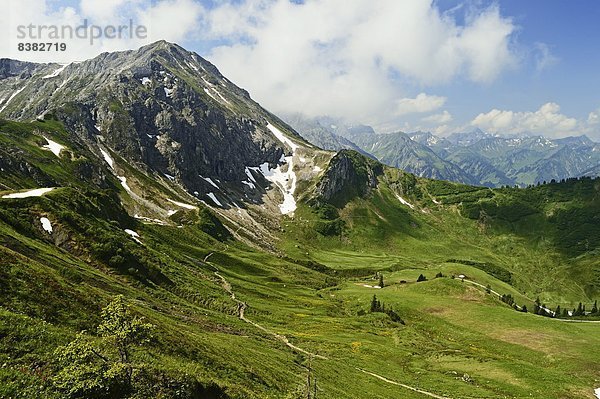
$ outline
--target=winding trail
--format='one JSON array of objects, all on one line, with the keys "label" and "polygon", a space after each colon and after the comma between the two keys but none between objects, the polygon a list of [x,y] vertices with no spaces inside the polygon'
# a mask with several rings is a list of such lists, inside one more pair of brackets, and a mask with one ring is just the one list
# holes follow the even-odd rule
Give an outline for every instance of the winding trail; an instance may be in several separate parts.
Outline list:
[{"label": "winding trail", "polygon": [[[600,323],[600,320],[588,320],[570,319],[550,317],[540,316],[546,318],[544,319],[549,319],[558,321],[574,323]],[[478,286],[487,290],[487,287],[481,284],[466,278],[461,280],[477,286]],[[499,293],[493,290],[489,291],[500,298],[501,296]],[[547,308],[543,308],[549,312],[554,313],[553,311]],[[522,310],[522,306],[516,305],[519,310]]]},{"label": "winding trail", "polygon": [[365,370],[360,368],[355,368],[364,373],[383,381],[389,384],[395,385],[412,391],[417,392],[430,397],[438,399],[452,399],[447,397],[438,395],[427,391],[394,381],[382,376]]},{"label": "winding trail", "polygon": [[325,360],[329,359],[324,356],[310,352],[289,342],[289,339],[284,335],[278,334],[255,322],[249,319],[245,315],[245,311],[247,307],[246,303],[236,298],[236,296],[232,289],[231,285],[219,272],[218,268],[207,260],[213,255],[213,251],[204,258],[204,263],[215,269],[214,273],[220,280],[223,288],[237,304],[237,310],[239,319],[272,336],[286,345],[286,346],[295,351],[306,355],[310,357]]},{"label": "winding trail", "polygon": [[[268,329],[260,324],[249,319],[245,315],[245,311],[247,307],[246,303],[238,299],[232,289],[231,285],[224,276],[220,274],[218,267],[208,260],[214,253],[214,251],[205,256],[203,262],[214,269],[214,274],[221,282],[222,287],[238,305],[238,318],[280,341],[292,350],[306,355],[310,357],[325,360],[329,360],[327,357],[310,352],[291,343],[285,335],[278,334]],[[372,372],[356,367],[356,370],[393,385],[401,387],[426,396],[438,399],[452,399],[432,393],[419,388],[397,382]]]}]

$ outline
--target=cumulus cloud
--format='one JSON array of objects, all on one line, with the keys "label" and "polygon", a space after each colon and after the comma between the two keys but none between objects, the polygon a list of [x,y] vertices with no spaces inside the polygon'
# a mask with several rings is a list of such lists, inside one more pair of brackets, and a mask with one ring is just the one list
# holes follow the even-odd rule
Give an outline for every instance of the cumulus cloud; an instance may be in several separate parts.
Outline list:
[{"label": "cumulus cloud", "polygon": [[447,99],[444,97],[433,95],[428,95],[424,93],[420,93],[414,98],[403,98],[397,101],[396,115],[401,115],[415,113],[424,113],[433,111],[443,106]]},{"label": "cumulus cloud", "polygon": [[511,48],[511,41],[516,28],[511,20],[501,15],[496,6],[470,12],[462,23],[454,13],[442,13],[432,1],[414,0],[356,0],[350,3],[344,0],[312,0],[301,4],[285,0],[244,0],[240,1],[225,1],[204,15],[209,37],[216,40],[224,40],[225,44],[214,48],[209,57],[227,75],[246,88],[262,103],[277,112],[301,112],[311,115],[328,115],[373,123],[390,114],[403,114],[407,93],[403,83],[409,81],[428,86],[446,82],[458,76],[481,84],[493,81],[501,72],[514,65],[515,55]]},{"label": "cumulus cloud", "polygon": [[[2,57],[39,62],[70,62],[91,58],[105,51],[115,51],[136,48],[154,41],[162,39],[179,42],[187,38],[192,33],[197,31],[204,9],[200,4],[193,0],[158,0],[150,2],[145,0],[81,0],[71,3],[73,6],[56,6],[56,2],[45,0],[6,0],[5,8],[7,12],[0,14],[0,32],[6,40],[0,41],[0,53]],[[35,51],[25,52],[17,50],[17,43],[22,42],[47,42],[48,28],[44,32],[44,38],[34,37],[19,38],[16,27],[34,25],[33,33],[37,36],[38,26],[57,26],[60,30],[63,25],[76,28],[84,24],[85,19],[88,25],[95,25],[101,28],[108,26],[128,26],[131,20],[134,27],[142,25],[146,28],[146,35],[128,35],[128,30],[118,39],[101,38],[94,41],[93,45],[86,39],[68,37],[50,41],[64,43],[68,46],[66,51]]]},{"label": "cumulus cloud", "polygon": [[422,121],[434,124],[442,125],[450,122],[453,120],[453,116],[446,110],[445,110],[441,113],[435,114],[422,118]]},{"label": "cumulus cloud", "polygon": [[96,20],[104,20],[111,19],[117,10],[127,3],[127,0],[104,0],[100,1],[96,0],[81,0],[80,5],[81,14],[90,17]]},{"label": "cumulus cloud", "polygon": [[572,118],[560,113],[560,106],[552,101],[541,106],[537,111],[517,112],[506,110],[493,109],[486,113],[481,113],[472,120],[471,124],[489,132],[516,133],[529,132],[543,134],[549,136],[562,136],[576,133],[576,129],[581,128],[576,118]]},{"label": "cumulus cloud", "polygon": [[587,123],[590,125],[596,125],[600,124],[600,109],[598,109],[598,110],[590,112],[587,119]]}]

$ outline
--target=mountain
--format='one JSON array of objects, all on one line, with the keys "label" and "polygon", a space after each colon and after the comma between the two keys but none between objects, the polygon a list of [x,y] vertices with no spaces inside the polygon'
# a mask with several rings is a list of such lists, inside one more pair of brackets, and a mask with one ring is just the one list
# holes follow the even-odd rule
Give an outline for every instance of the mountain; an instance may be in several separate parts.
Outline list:
[{"label": "mountain", "polygon": [[479,154],[475,151],[469,148],[462,147],[460,148],[452,149],[452,152],[448,152],[444,159],[455,164],[471,176],[473,176],[473,180],[484,186],[491,187],[497,187],[507,185],[512,186],[516,184],[516,180],[508,177],[486,157]]},{"label": "mountain", "polygon": [[289,123],[304,137],[310,142],[323,148],[331,150],[352,149],[371,156],[390,166],[397,167],[420,176],[491,187],[496,187],[518,185],[522,186],[583,175],[596,164],[600,162],[600,146],[584,136],[551,140],[541,136],[503,137],[486,133],[479,129],[468,132],[454,133],[445,138],[436,136],[429,132],[376,134],[371,127],[362,125],[347,127],[342,122],[329,118],[322,118],[322,123],[314,119],[311,125],[307,123],[308,119],[297,114]]},{"label": "mountain", "polygon": [[436,136],[429,132],[417,131],[419,132],[408,133],[409,137],[414,141],[422,145],[426,146],[430,148],[438,155],[443,158],[444,158],[448,155],[448,151],[454,144],[447,139]]},{"label": "mountain", "polygon": [[451,134],[446,138],[449,142],[455,145],[462,146],[469,146],[478,142],[482,140],[487,139],[493,136],[485,132],[478,128],[468,132],[456,132]]},{"label": "mountain", "polygon": [[465,133],[454,133],[446,138],[440,138],[429,133],[419,132],[411,134],[413,140],[427,146],[443,159],[454,164],[473,177],[478,184],[493,187],[517,184],[521,186],[546,181],[557,180],[584,175],[585,171],[600,161],[598,145],[585,136],[573,137],[552,140],[541,136],[502,137],[491,135],[478,129]]},{"label": "mountain", "polygon": [[[496,137],[483,139],[466,147],[470,150],[481,156],[509,178],[514,180],[515,184],[526,185],[550,180],[581,176],[584,170],[600,161],[600,157],[594,149],[594,143],[585,137],[580,139],[565,139],[551,140],[541,136],[529,136],[506,138]],[[460,158],[460,151],[450,157],[459,164],[466,161]]]},{"label": "mountain", "polygon": [[[305,179],[317,173],[312,156],[319,156],[321,164],[329,155],[310,150],[310,156],[301,154],[309,151],[308,144],[287,125],[253,101],[246,92],[227,80],[214,66],[195,54],[168,42],[158,42],[133,51],[106,53],[87,61],[65,65],[32,65],[6,61],[11,67],[11,75],[0,82],[0,92],[6,99],[1,106],[0,117],[24,120],[60,120],[75,136],[75,145],[91,153],[85,157],[104,160],[131,198],[126,204],[130,212],[142,218],[164,220],[172,212],[185,207],[175,204],[202,201],[216,206],[230,218],[238,219],[239,213],[256,212],[266,217],[293,210],[294,202],[290,194],[299,182],[293,170],[301,164],[306,168]],[[244,233],[270,235],[267,229],[248,228]],[[279,189],[268,196],[263,196],[271,186]],[[101,176],[91,176],[90,180],[101,180]],[[155,187],[155,180],[160,181],[160,188]]]},{"label": "mountain", "polygon": [[[391,166],[400,168],[417,175],[466,183],[474,183],[473,178],[456,166],[444,160],[433,151],[428,148],[427,144],[422,144],[402,132],[391,134],[376,134],[372,127],[365,125],[346,125],[342,122],[331,118],[308,118],[299,114],[283,117],[299,134],[310,142],[322,148],[335,151],[343,149],[352,149]],[[429,133],[423,135],[425,142],[435,140],[441,148],[446,144],[443,139],[439,140]]]},{"label": "mountain", "polygon": [[387,134],[370,134],[356,133],[350,136],[353,141],[364,150],[373,155],[384,164],[402,169],[411,173],[421,176],[437,179],[447,180],[465,183],[475,183],[472,177],[455,165],[443,159],[432,150],[426,146],[414,141],[407,134],[400,132]]},{"label": "mountain", "polygon": [[[570,398],[592,396],[600,337],[597,332],[598,315],[545,318],[543,308],[574,309],[582,302],[590,310],[600,291],[598,255],[600,248],[599,179],[572,179],[533,187],[492,189],[421,177],[386,165],[351,149],[328,152],[306,142],[294,129],[266,110],[201,57],[172,43],[158,42],[134,51],[107,53],[75,65],[31,64],[4,59],[0,88],[0,268],[0,397],[84,398],[291,398],[320,397],[333,398],[503,397]],[[454,171],[430,149],[403,134],[381,135],[364,126],[335,127],[338,136],[366,136],[377,151],[408,149],[405,156],[423,158],[436,166],[429,174]]]},{"label": "mountain", "polygon": [[323,149],[331,151],[338,151],[344,149],[349,149],[354,150],[368,156],[373,157],[351,141],[335,132],[339,127],[330,123],[328,127],[324,126],[325,121],[322,121],[317,118],[308,118],[299,113],[294,114],[284,115],[281,117],[297,131],[309,142]]},{"label": "mountain", "polygon": [[600,164],[597,165],[589,169],[584,172],[583,171],[583,176],[590,177],[595,177],[600,176]]}]

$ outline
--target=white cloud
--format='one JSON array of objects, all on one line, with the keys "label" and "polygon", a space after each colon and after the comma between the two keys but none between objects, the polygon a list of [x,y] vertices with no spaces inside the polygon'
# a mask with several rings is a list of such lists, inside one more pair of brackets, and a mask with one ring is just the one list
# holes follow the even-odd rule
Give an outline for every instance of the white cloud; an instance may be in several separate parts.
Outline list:
[{"label": "white cloud", "polygon": [[127,3],[127,0],[104,0],[100,1],[96,0],[80,0],[80,7],[82,15],[92,18],[96,20],[107,20],[112,18],[116,10],[118,9]]},{"label": "white cloud", "polygon": [[198,33],[199,19],[204,12],[204,8],[196,2],[192,0],[162,0],[153,3],[152,7],[138,9],[139,19],[144,25],[148,26],[149,34],[149,42],[153,42],[161,39],[167,41],[180,43],[193,33]]},{"label": "white cloud", "polygon": [[529,132],[543,134],[549,136],[562,136],[576,133],[583,128],[577,120],[560,113],[560,105],[550,102],[543,105],[536,112],[516,112],[508,110],[502,110],[494,109],[486,113],[481,113],[472,120],[471,124],[489,132],[514,133]]},{"label": "white cloud", "polygon": [[587,123],[590,125],[595,125],[600,124],[600,109],[599,109],[589,113],[587,120]]},{"label": "white cloud", "polygon": [[424,113],[433,111],[443,106],[447,99],[444,97],[433,95],[428,95],[424,93],[420,93],[414,98],[403,98],[397,101],[396,115],[402,115],[414,113]]},{"label": "white cloud", "polygon": [[453,120],[453,116],[446,110],[445,110],[441,113],[435,114],[422,118],[422,121],[434,124],[442,125],[450,122]]},{"label": "white cloud", "polygon": [[540,72],[558,63],[560,59],[553,55],[550,48],[547,44],[538,42],[539,43],[535,43],[535,66],[537,71]]},{"label": "white cloud", "polygon": [[[133,49],[157,40],[181,41],[197,30],[204,10],[200,4],[192,0],[158,0],[150,2],[145,0],[81,0],[72,7],[50,7],[56,3],[48,0],[6,0],[5,8],[7,12],[0,14],[0,32],[6,40],[0,41],[0,56],[10,58],[38,62],[70,62],[91,58],[103,52]],[[88,25],[96,25],[102,28],[111,25],[116,27],[128,25],[131,19],[134,26],[143,25],[148,29],[145,37],[127,35],[128,30],[123,31],[125,37],[118,39],[97,39],[92,46],[89,39],[69,38],[51,41],[65,43],[67,47],[67,51],[18,51],[17,43],[27,41],[47,41],[49,40],[19,39],[17,27],[21,25],[26,27],[32,24],[36,26],[70,26],[74,28],[81,26],[86,18]],[[48,29],[46,31],[41,39],[47,38]]]},{"label": "white cloud", "polygon": [[276,112],[301,112],[311,115],[328,115],[375,124],[389,115],[396,114],[397,98],[407,96],[403,82],[410,81],[426,86],[447,82],[457,76],[479,83],[491,82],[504,70],[513,66],[516,57],[511,49],[511,40],[516,28],[510,19],[503,17],[496,6],[470,13],[462,25],[453,13],[441,14],[434,2],[419,0],[355,0],[351,2],[344,0],[313,1],[297,4],[287,0],[246,0],[242,1],[226,1],[206,14],[209,38],[226,40],[208,56],[231,79],[247,89],[264,105]]}]

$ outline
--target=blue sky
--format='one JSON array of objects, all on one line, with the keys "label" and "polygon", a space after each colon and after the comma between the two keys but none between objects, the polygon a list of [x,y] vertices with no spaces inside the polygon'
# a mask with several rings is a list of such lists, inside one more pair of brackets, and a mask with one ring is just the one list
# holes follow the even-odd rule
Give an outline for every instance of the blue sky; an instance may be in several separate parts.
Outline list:
[{"label": "blue sky", "polygon": [[[543,103],[550,101],[560,103],[563,113],[580,118],[586,118],[592,109],[600,105],[600,1],[580,1],[576,2],[560,1],[529,0],[525,1],[512,0],[499,2],[501,13],[512,17],[519,28],[516,37],[517,44],[525,54],[532,51],[514,71],[509,71],[490,86],[474,86],[458,82],[448,87],[446,93],[456,99],[457,112],[469,112],[469,108],[479,105],[508,109],[534,109]],[[535,50],[538,43],[545,43],[556,61],[541,71],[536,70],[536,55]],[[458,1],[438,1],[441,8],[450,8],[456,5]]]},{"label": "blue sky", "polygon": [[[0,15],[0,24],[10,39],[0,47],[0,56],[41,61],[69,61],[96,56],[100,52],[131,48],[159,39],[174,41],[210,60],[227,76],[269,109],[279,113],[298,112],[311,116],[330,115],[351,122],[369,123],[381,131],[429,129],[442,135],[477,127],[501,133],[530,133],[558,136],[586,134],[600,141],[600,1],[590,0],[573,2],[554,0],[433,0],[304,0],[7,0],[9,5],[8,19]],[[149,38],[117,41],[101,40],[93,46],[69,45],[78,51],[61,54],[33,54],[15,53],[11,33],[16,23],[76,23],[84,18],[99,25],[122,22],[130,18],[152,29]]]}]

